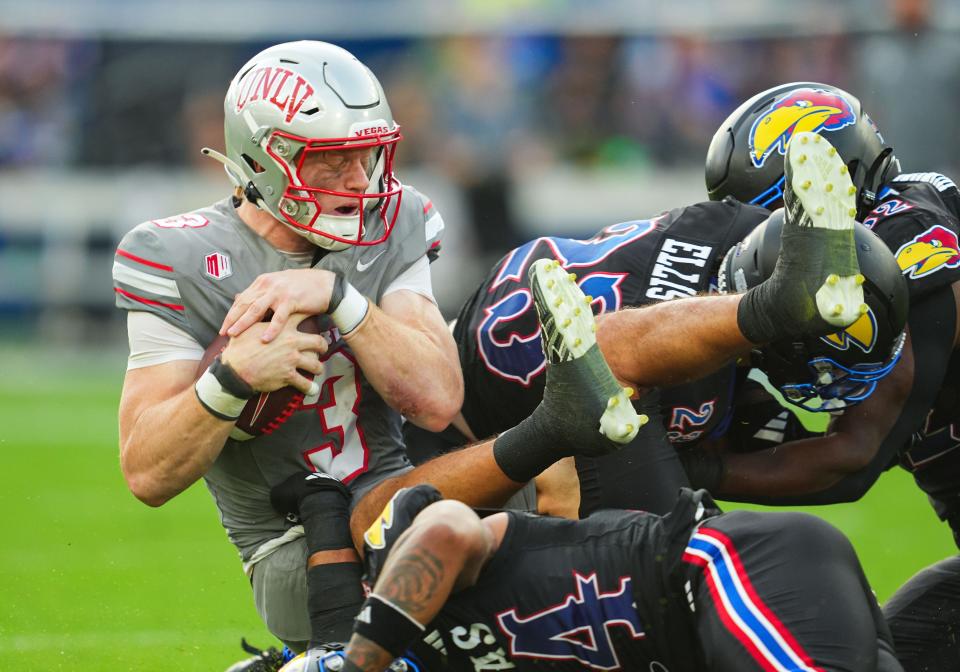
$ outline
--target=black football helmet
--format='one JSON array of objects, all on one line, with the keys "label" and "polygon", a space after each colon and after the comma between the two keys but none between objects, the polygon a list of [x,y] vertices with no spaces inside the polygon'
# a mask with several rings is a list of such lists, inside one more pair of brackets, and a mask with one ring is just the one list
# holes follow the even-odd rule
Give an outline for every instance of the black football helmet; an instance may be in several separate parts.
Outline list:
[{"label": "black football helmet", "polygon": [[715,133],[708,150],[705,169],[706,185],[711,201],[731,196],[740,201],[774,209],[782,206],[784,175],[783,159],[789,142],[796,132],[811,131],[824,135],[837,150],[848,166],[852,180],[857,189],[858,221],[874,208],[878,188],[900,172],[899,163],[856,97],[834,86],[810,82],[797,82],[777,86],[753,96],[730,115]]},{"label": "black football helmet", "polygon": [[[893,255],[883,241],[858,222],[855,226],[855,238],[860,271],[865,277],[863,288],[868,311],[843,331],[822,337],[802,337],[760,346],[753,351],[753,364],[766,373],[770,381],[789,402],[811,411],[836,411],[858,403],[872,394],[878,382],[891,372],[901,355],[908,309],[908,293],[905,279]],[[772,274],[779,254],[784,211],[780,208],[727,253],[721,264],[718,283],[721,293],[738,293],[760,284]]]}]

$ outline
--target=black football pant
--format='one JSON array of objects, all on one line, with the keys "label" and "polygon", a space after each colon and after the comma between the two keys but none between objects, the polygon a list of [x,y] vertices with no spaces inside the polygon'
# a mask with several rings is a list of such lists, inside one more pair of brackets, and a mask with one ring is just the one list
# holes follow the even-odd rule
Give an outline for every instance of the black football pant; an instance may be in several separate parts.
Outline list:
[{"label": "black football pant", "polygon": [[890,626],[899,659],[907,672],[951,672],[960,670],[960,556],[954,556],[939,562],[919,572],[900,588],[884,605],[883,612]]},{"label": "black football pant", "polygon": [[890,634],[851,544],[839,531],[820,519],[803,513],[734,511],[708,520],[694,532],[684,553],[689,593],[694,601],[696,628],[707,670],[712,672],[791,671],[895,672],[903,669],[892,655]]},{"label": "black football pant", "polygon": [[678,491],[682,487],[689,487],[689,481],[675,449],[666,437],[662,416],[659,391],[649,390],[634,404],[639,412],[648,415],[648,421],[629,444],[611,454],[594,458],[577,456],[575,460],[580,484],[581,503],[579,512],[581,519],[600,509],[622,509],[646,511],[660,515],[668,514],[676,504]]}]

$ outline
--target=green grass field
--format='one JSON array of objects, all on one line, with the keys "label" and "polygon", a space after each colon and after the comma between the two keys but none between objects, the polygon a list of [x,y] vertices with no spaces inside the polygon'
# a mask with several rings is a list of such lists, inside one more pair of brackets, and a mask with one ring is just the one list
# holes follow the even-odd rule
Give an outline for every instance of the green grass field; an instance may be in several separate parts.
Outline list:
[{"label": "green grass field", "polygon": [[[116,409],[122,375],[123,353],[43,353],[8,347],[0,349],[0,501],[3,513],[0,585],[0,670],[143,671],[219,671],[240,657],[239,636],[264,644],[272,642],[253,609],[250,591],[236,555],[219,524],[214,506],[203,485],[195,486],[160,509],[152,509],[135,500],[125,487],[118,465]],[[939,522],[909,476],[898,471],[886,474],[865,499],[857,503],[816,509],[852,537],[879,597],[884,599],[917,570],[956,551],[947,528]]]}]

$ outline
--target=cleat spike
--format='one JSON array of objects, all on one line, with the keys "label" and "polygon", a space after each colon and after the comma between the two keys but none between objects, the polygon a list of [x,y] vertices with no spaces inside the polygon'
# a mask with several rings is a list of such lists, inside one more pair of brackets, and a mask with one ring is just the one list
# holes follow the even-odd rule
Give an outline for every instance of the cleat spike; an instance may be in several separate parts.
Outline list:
[{"label": "cleat spike", "polygon": [[847,174],[849,170],[847,166],[846,165],[842,165],[839,170],[839,171],[841,175],[845,175]]},{"label": "cleat spike", "polygon": [[617,396],[613,396],[615,397],[611,397],[608,401],[607,407],[612,409],[616,407],[619,403],[619,397]]},{"label": "cleat spike", "polygon": [[821,136],[817,135],[815,135],[814,138],[814,143],[818,143],[822,140]]},{"label": "cleat spike", "polygon": [[593,301],[593,297],[590,295],[585,295],[584,300],[585,304],[590,305]]},{"label": "cleat spike", "polygon": [[574,341],[574,347],[576,347],[582,344],[582,339],[578,338],[577,337]]},{"label": "cleat spike", "polygon": [[847,189],[847,194],[850,195],[854,195],[856,192],[856,187],[852,185]]},{"label": "cleat spike", "polygon": [[851,217],[856,217],[857,213],[857,212],[856,208],[850,208],[848,211],[848,215]]},{"label": "cleat spike", "polygon": [[569,272],[568,277],[571,281],[575,282],[577,281],[577,277],[574,273],[570,273]]},{"label": "cleat spike", "polygon": [[835,147],[831,146],[828,151],[828,156],[832,156],[836,155],[837,151]]},{"label": "cleat spike", "polygon": [[635,392],[633,388],[628,386],[623,388],[624,393],[629,399],[633,396]]},{"label": "cleat spike", "polygon": [[634,425],[633,425],[629,423],[625,425],[625,430],[622,434],[624,435],[622,436],[628,436],[633,433],[634,429]]},{"label": "cleat spike", "polygon": [[843,307],[842,304],[835,304],[832,310],[832,316],[837,316],[841,315],[843,311]]},{"label": "cleat spike", "polygon": [[836,274],[830,274],[827,278],[826,280],[827,284],[831,286],[836,285],[839,281],[839,276]]},{"label": "cleat spike", "polygon": [[855,277],[855,282],[857,286],[860,286],[864,284],[865,280],[865,275],[861,274],[858,273]]},{"label": "cleat spike", "polygon": [[801,184],[801,188],[805,190],[809,189],[812,183],[810,180],[806,180]]},{"label": "cleat spike", "polygon": [[563,299],[562,297],[558,297],[553,303],[554,307],[558,307],[563,304]]},{"label": "cleat spike", "polygon": [[822,206],[820,206],[816,208],[815,213],[818,215],[822,215],[824,211],[824,207]]},{"label": "cleat spike", "polygon": [[566,318],[564,321],[562,326],[565,327],[563,328],[569,327],[572,322],[573,321],[569,318]]},{"label": "cleat spike", "polygon": [[555,285],[556,284],[554,280],[551,280],[547,281],[546,285],[548,289],[553,289]]},{"label": "cleat spike", "polygon": [[827,183],[825,186],[825,191],[827,192],[831,192],[833,189],[833,184],[831,183]]},{"label": "cleat spike", "polygon": [[580,308],[578,307],[573,310],[575,316],[579,316],[581,313],[582,312]]},{"label": "cleat spike", "polygon": [[804,136],[802,136],[800,142],[801,140],[801,144],[807,144],[808,142],[808,137]]},{"label": "cleat spike", "polygon": [[[801,154],[798,159],[798,161],[800,164],[804,163],[807,159],[807,155],[805,154]],[[802,141],[806,143],[806,138],[803,138]]]},{"label": "cleat spike", "polygon": [[865,315],[869,312],[869,308],[867,304],[866,303],[862,303],[859,308],[858,310],[861,315]]},{"label": "cleat spike", "polygon": [[591,331],[594,333],[596,333],[597,327],[596,329],[596,324],[592,324],[594,325],[591,325]]}]

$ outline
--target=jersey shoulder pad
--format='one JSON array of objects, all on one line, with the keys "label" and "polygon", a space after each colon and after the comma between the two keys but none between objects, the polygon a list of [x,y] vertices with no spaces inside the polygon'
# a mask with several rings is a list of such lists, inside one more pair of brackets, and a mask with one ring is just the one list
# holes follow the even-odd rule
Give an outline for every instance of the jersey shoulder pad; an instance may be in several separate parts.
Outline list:
[{"label": "jersey shoulder pad", "polygon": [[[900,269],[907,279],[910,292],[911,302],[942,286],[960,280],[960,234],[956,218],[946,218],[921,207],[910,207],[902,211],[894,213],[878,222],[873,230],[886,244],[893,253]],[[904,201],[897,201],[892,207],[902,204],[909,205]],[[880,207],[893,202],[888,200],[883,202]]]},{"label": "jersey shoulder pad", "polygon": [[181,286],[189,276],[183,267],[195,247],[206,245],[211,236],[218,237],[210,231],[216,227],[213,222],[214,212],[208,208],[165,218],[145,221],[126,234],[118,245],[113,264],[113,281],[116,305],[121,309],[152,312],[181,328],[188,328]]},{"label": "jersey shoulder pad", "polygon": [[415,246],[421,248],[421,255],[426,252],[432,261],[438,256],[445,228],[443,219],[432,200],[413,187],[405,185],[403,189],[404,199],[401,210],[401,216],[406,214],[409,218],[411,225],[405,233],[415,241]]},{"label": "jersey shoulder pad", "polygon": [[939,192],[946,193],[952,191],[957,192],[957,186],[952,179],[942,174],[934,172],[922,172],[918,173],[906,173],[898,175],[891,180],[894,189],[898,183],[926,183],[931,185]]}]

